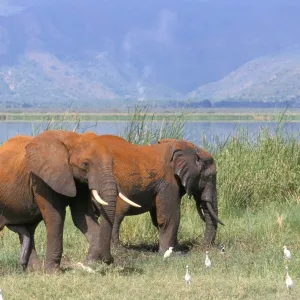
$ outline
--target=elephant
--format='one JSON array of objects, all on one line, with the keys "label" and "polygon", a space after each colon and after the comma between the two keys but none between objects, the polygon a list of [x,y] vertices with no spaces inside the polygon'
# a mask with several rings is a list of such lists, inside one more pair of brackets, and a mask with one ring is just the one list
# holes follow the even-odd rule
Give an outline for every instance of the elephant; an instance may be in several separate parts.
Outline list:
[{"label": "elephant", "polygon": [[[44,270],[49,273],[59,271],[63,248],[63,229],[67,206],[69,206],[74,225],[86,236],[89,246],[87,257],[88,262],[100,260],[108,264],[113,262],[110,245],[117,196],[132,205],[139,206],[127,198],[121,191],[114,177],[113,171],[114,165],[113,158],[102,137],[90,132],[82,134],[60,130],[48,130],[34,137],[20,135],[10,139],[0,147],[0,229],[6,226],[19,234],[21,246],[21,263],[24,267],[38,263],[38,258],[35,248],[34,233],[37,226],[44,219],[47,233],[47,244]],[[99,224],[94,214],[91,198],[97,203],[103,217]]]},{"label": "elephant", "polygon": [[[122,191],[132,200],[141,205],[141,208],[131,207],[126,203],[117,200],[116,211],[112,235],[112,242],[116,245],[119,241],[119,231],[121,223],[125,216],[137,215],[150,211],[152,222],[159,230],[159,252],[162,253],[177,244],[177,236],[180,220],[180,207],[181,199],[186,193],[189,198],[194,197],[198,214],[206,224],[205,234],[203,239],[204,245],[209,246],[214,243],[217,230],[217,223],[224,224],[218,217],[218,208],[216,182],[216,165],[211,154],[187,141],[172,139],[163,139],[152,145],[134,145],[119,137],[111,135],[102,136],[111,152],[115,163],[114,175]],[[93,201],[96,216],[101,216],[99,204]]]}]

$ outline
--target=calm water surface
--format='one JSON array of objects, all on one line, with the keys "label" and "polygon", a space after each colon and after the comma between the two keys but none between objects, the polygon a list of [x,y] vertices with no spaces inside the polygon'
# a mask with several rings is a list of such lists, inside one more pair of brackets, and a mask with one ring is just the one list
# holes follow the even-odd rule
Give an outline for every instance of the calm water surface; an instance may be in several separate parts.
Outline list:
[{"label": "calm water surface", "polygon": [[[226,140],[228,137],[235,136],[238,129],[241,128],[248,131],[249,135],[254,138],[258,135],[261,127],[269,128],[274,133],[278,122],[187,122],[184,127],[184,138],[198,144],[202,143],[202,138],[204,134],[209,142],[216,136],[221,140]],[[18,134],[31,135],[33,131],[37,131],[45,125],[43,123],[35,122],[0,122],[0,143]],[[79,130],[82,132],[87,130],[91,130],[98,134],[122,134],[126,125],[126,122],[81,122]],[[284,124],[284,128],[286,131],[296,135],[300,132],[300,122],[296,122],[292,123],[288,123]],[[73,123],[66,123],[70,130],[74,129],[75,124]]]}]

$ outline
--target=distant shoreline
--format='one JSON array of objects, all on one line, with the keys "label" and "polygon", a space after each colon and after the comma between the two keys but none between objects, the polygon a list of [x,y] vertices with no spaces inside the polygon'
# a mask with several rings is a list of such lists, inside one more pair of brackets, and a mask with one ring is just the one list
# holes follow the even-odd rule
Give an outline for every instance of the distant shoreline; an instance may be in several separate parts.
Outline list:
[{"label": "distant shoreline", "polygon": [[[194,113],[190,112],[178,113],[179,112],[149,113],[151,112],[145,113],[147,120],[158,121],[166,120],[170,121],[179,119],[183,121],[195,121],[199,122],[204,121],[246,121],[263,122],[283,120],[286,121],[300,121],[300,111],[292,112],[291,111],[283,113],[284,112],[241,112],[237,111],[233,112],[227,111],[221,112],[198,112]],[[93,122],[98,121],[108,121],[110,122],[127,121],[131,120],[132,114],[126,113],[59,113],[61,112],[41,113],[28,112],[16,113],[0,112],[0,122],[12,122],[25,121],[35,122],[48,121],[63,121],[68,122],[85,121],[89,121]]]}]

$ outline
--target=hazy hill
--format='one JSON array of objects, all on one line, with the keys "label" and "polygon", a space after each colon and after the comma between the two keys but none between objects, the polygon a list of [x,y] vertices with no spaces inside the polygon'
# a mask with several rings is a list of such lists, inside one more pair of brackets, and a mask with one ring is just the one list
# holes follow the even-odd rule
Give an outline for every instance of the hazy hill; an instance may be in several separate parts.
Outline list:
[{"label": "hazy hill", "polygon": [[130,66],[126,67],[119,66],[111,62],[105,53],[99,55],[92,60],[83,62],[70,60],[60,60],[55,56],[45,52],[27,52],[18,63],[8,67],[4,67],[0,69],[0,92],[1,90],[0,104],[7,106],[9,108],[36,106],[41,107],[52,107],[63,108],[68,107],[72,101],[72,107],[76,108],[109,106],[113,100],[115,105],[121,100],[145,100],[148,98],[164,100],[169,98],[174,99],[179,98],[179,94],[161,85],[149,84],[146,87],[142,80],[135,75],[136,70]]},{"label": "hazy hill", "polygon": [[184,99],[187,93],[211,82],[218,81],[244,64],[259,57],[271,55],[299,44],[300,38],[298,31],[300,24],[300,2],[295,0],[184,0],[180,1],[166,0],[109,0],[6,0],[2,0],[0,6],[0,104],[19,105],[30,104],[61,106],[67,100],[79,99],[79,104],[86,100],[85,105],[106,105],[108,100],[120,101],[134,99],[147,100]]},{"label": "hazy hill", "polygon": [[192,100],[201,100],[208,99],[212,102],[225,100],[246,101],[283,101],[300,99],[300,50],[298,54],[289,53],[273,56],[268,56],[253,60],[247,63],[218,81],[201,86],[193,92],[188,95]]}]

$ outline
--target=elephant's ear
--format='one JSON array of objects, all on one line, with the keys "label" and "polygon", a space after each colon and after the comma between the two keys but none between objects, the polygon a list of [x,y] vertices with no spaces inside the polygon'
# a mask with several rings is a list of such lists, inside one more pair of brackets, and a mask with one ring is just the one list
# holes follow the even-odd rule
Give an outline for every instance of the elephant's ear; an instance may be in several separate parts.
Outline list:
[{"label": "elephant's ear", "polygon": [[46,138],[38,135],[33,141],[26,146],[26,158],[28,163],[29,171],[41,178],[46,183],[56,192],[69,197],[75,197],[77,192],[71,166],[69,163],[69,154],[65,145],[59,140],[55,138]]},{"label": "elephant's ear", "polygon": [[176,140],[172,145],[171,156],[171,162],[173,162],[174,168],[174,172],[180,179],[182,184],[185,188],[187,193],[190,195],[192,186],[195,180],[199,180],[199,176],[203,167],[204,163],[200,158],[197,152],[197,148],[192,143],[181,141]]}]

